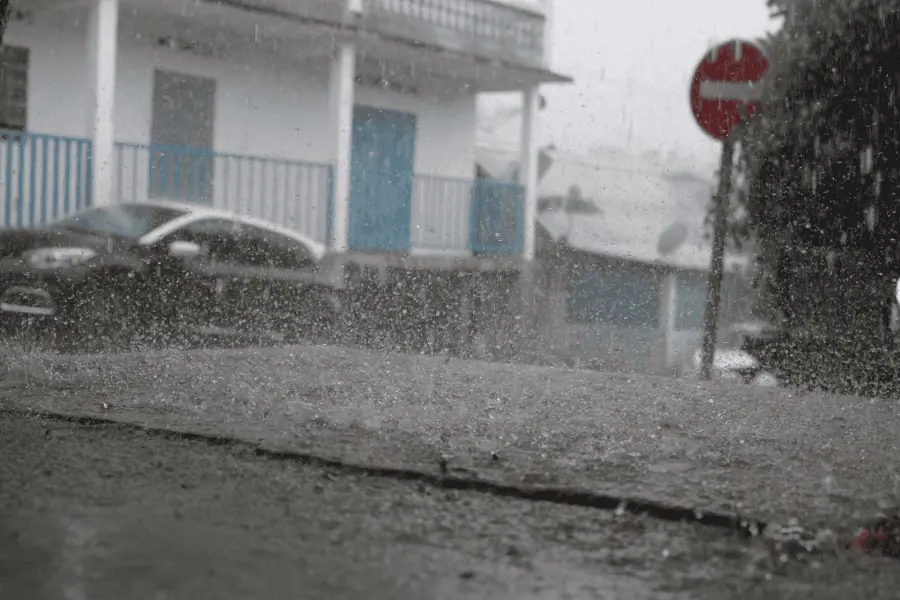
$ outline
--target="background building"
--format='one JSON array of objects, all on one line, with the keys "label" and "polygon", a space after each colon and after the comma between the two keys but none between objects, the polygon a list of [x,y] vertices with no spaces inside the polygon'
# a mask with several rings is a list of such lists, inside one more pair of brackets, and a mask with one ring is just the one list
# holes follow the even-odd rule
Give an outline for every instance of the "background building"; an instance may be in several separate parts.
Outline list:
[{"label": "background building", "polygon": [[[543,337],[547,353],[596,364],[605,368],[660,372],[673,369],[699,347],[703,324],[711,246],[704,223],[713,188],[712,180],[695,174],[687,166],[653,156],[614,152],[583,156],[546,148],[543,153],[538,206],[538,255],[545,267],[543,308],[546,322],[554,324]],[[746,255],[727,254],[721,317],[723,323],[748,318],[753,301]],[[516,176],[516,153],[495,148],[479,148],[479,158],[485,172],[497,172],[501,181]]]}]

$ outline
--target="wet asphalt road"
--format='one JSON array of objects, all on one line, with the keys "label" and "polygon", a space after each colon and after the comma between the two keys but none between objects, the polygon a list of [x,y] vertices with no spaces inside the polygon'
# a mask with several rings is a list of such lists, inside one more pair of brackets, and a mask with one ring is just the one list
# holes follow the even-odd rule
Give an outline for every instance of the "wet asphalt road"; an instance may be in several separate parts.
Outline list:
[{"label": "wet asphalt road", "polygon": [[[477,494],[458,494],[387,480],[344,475],[185,441],[138,434],[116,427],[87,427],[0,414],[3,525],[0,529],[0,598],[136,599],[208,598],[212,600],[260,598],[635,598],[668,597],[664,590],[691,545],[728,544],[722,535],[602,514],[501,500]],[[645,579],[642,572],[655,564],[659,572]],[[590,539],[593,547],[584,555],[578,547]],[[634,545],[633,531],[643,538]]]},{"label": "wet asphalt road", "polygon": [[[878,511],[897,503],[897,405],[886,401],[699,385],[670,380],[306,347],[120,356],[10,359],[0,393],[0,409],[26,408],[239,438],[262,446],[370,465],[403,467],[437,474],[442,464],[453,474],[528,486],[565,486],[648,498],[704,509],[733,510],[779,523],[792,518],[845,535]],[[29,440],[2,433],[1,514],[22,530],[5,538],[3,557],[31,557],[12,568],[14,586],[68,561],[67,523],[85,523],[103,549],[93,558],[97,590],[86,598],[116,597],[124,585],[144,585],[130,597],[164,598],[195,597],[203,569],[214,569],[213,597],[297,597],[296,589],[310,590],[308,597],[399,597],[485,597],[660,598],[665,593],[694,598],[848,597],[895,598],[900,572],[895,560],[865,557],[841,551],[792,560],[763,540],[744,541],[721,530],[595,510],[461,493],[422,489],[415,484],[347,475],[246,455],[201,443],[56,423],[41,424]],[[6,432],[30,429],[9,420]],[[149,594],[169,585],[169,597]],[[45,436],[43,427],[67,432]]]},{"label": "wet asphalt road", "polygon": [[848,536],[878,513],[900,506],[900,435],[900,405],[895,401],[686,382],[668,379],[347,350],[330,347],[292,347],[45,359],[10,374],[0,386],[0,403],[73,414],[87,414],[163,427],[234,436],[274,448],[312,453],[354,463],[404,467],[434,472],[442,459],[461,472],[503,483],[574,487],[616,496],[640,498],[778,523],[796,519],[811,529],[829,528]]},{"label": "wet asphalt road", "polygon": [[119,426],[84,426],[2,411],[0,423],[0,599],[116,600],[358,598],[362,599],[697,598],[895,598],[897,565],[851,554],[784,563],[760,540],[748,542],[717,530],[593,510],[502,499],[483,494],[446,492],[429,486],[354,475],[256,456],[245,450],[138,432]]}]

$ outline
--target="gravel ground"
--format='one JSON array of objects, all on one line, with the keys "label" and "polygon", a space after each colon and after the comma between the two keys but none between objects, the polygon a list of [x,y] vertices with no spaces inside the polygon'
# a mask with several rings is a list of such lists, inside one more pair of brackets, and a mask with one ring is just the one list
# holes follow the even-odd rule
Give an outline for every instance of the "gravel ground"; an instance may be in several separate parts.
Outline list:
[{"label": "gravel ground", "polygon": [[892,562],[848,554],[783,563],[761,539],[749,542],[711,528],[551,504],[508,500],[477,493],[451,493],[419,484],[359,476],[258,456],[246,450],[142,432],[120,426],[82,426],[0,410],[0,598],[96,600],[231,600],[296,598],[549,599],[553,598],[682,599],[813,597],[820,599],[895,598],[900,572]]},{"label": "gravel ground", "polygon": [[729,513],[781,524],[795,518],[810,528],[828,527],[847,536],[872,516],[897,506],[900,495],[898,404],[893,401],[686,382],[679,380],[347,350],[330,347],[290,347],[88,357],[30,358],[13,365],[0,390],[0,404],[75,414],[87,414],[175,429],[232,435],[273,448],[306,452],[356,463],[397,466],[436,471],[443,456],[452,472],[515,484],[566,486]]}]

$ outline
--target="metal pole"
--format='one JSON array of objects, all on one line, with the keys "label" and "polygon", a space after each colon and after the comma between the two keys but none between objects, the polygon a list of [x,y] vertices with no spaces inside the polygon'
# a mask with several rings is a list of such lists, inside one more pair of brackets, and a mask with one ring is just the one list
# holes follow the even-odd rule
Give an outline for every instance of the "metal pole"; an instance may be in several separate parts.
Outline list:
[{"label": "metal pole", "polygon": [[711,263],[708,280],[707,301],[705,310],[702,346],[701,380],[711,380],[716,338],[716,334],[724,266],[725,243],[727,235],[727,212],[730,195],[733,165],[734,141],[739,136],[736,130],[723,142],[718,190],[715,198],[713,238]]}]

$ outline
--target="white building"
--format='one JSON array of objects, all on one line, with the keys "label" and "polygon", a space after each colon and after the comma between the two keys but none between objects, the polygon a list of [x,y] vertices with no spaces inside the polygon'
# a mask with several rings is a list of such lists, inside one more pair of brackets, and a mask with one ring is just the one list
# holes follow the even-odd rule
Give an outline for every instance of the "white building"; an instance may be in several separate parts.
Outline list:
[{"label": "white building", "polygon": [[[540,84],[571,81],[549,70],[549,6],[490,0],[13,0],[13,17],[0,52],[0,205],[0,227],[34,226],[88,205],[162,197],[191,200],[247,213],[295,228],[348,255],[461,256],[476,254],[534,257],[538,91]],[[521,91],[524,101],[521,158],[526,167],[516,185],[476,180],[476,97],[479,93]]]}]

